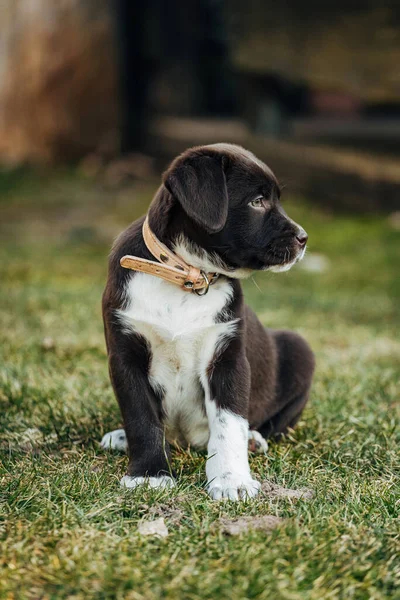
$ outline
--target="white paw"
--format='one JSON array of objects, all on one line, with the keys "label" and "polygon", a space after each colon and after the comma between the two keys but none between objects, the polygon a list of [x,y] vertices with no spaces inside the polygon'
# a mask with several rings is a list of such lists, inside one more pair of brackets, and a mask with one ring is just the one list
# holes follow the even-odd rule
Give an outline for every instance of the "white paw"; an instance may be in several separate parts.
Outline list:
[{"label": "white paw", "polygon": [[103,437],[100,444],[103,449],[108,450],[115,450],[126,453],[128,449],[126,435],[124,429],[118,429],[113,431],[106,433]]},{"label": "white paw", "polygon": [[138,486],[143,485],[147,486],[151,488],[158,488],[163,489],[175,487],[176,485],[175,481],[171,477],[167,475],[163,475],[156,477],[144,477],[140,476],[134,477],[126,475],[120,481],[121,486],[127,488],[135,488]]},{"label": "white paw", "polygon": [[268,443],[262,435],[258,431],[254,430],[249,430],[248,435],[248,448],[250,452],[257,453],[267,453],[268,449]]},{"label": "white paw", "polygon": [[255,497],[259,493],[261,485],[258,481],[250,477],[237,477],[230,475],[224,475],[220,477],[215,477],[212,481],[208,483],[207,489],[212,499],[216,500],[227,499],[236,501]]}]

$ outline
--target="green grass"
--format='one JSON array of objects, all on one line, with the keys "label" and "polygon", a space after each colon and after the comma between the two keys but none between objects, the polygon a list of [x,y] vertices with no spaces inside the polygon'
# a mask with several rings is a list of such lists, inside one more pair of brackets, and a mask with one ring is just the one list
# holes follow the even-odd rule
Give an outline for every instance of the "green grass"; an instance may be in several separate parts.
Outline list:
[{"label": "green grass", "polygon": [[[100,598],[147,600],[162,598],[305,599],[363,599],[400,598],[399,472],[400,278],[399,233],[391,229],[385,217],[373,218],[333,215],[295,198],[288,199],[287,209],[310,233],[310,251],[325,254],[331,267],[324,273],[309,273],[297,267],[287,274],[259,274],[245,284],[246,297],[267,326],[295,328],[309,340],[317,355],[317,368],[311,401],[296,431],[282,444],[271,444],[268,457],[253,457],[250,464],[257,476],[291,488],[309,487],[316,491],[313,501],[263,498],[243,504],[213,503],[204,491],[205,454],[189,451],[176,451],[172,462],[180,475],[178,488],[172,492],[124,491],[117,484],[126,466],[127,458],[102,452],[98,443],[104,433],[120,424],[120,415],[109,384],[99,302],[105,280],[107,256],[112,237],[144,209],[156,185],[139,185],[113,192],[68,171],[40,177],[25,174],[4,180],[0,210],[0,449],[1,453],[0,520],[0,599]],[[220,516],[271,514],[284,518],[283,525],[269,534],[255,532],[228,538],[211,525]],[[170,534],[165,540],[139,537],[136,530],[139,520],[164,515]],[[23,433],[37,427],[44,437],[35,444],[25,443]]]}]

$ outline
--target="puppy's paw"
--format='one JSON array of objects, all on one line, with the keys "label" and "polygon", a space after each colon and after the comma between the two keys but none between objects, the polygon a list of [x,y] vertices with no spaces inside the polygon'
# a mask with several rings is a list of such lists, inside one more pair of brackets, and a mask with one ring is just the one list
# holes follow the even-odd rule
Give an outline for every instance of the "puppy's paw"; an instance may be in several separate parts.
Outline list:
[{"label": "puppy's paw", "polygon": [[219,500],[226,499],[236,501],[249,499],[257,496],[260,490],[261,484],[250,476],[246,477],[234,477],[236,476],[226,474],[220,477],[216,477],[208,483],[207,489],[209,494],[213,500]]},{"label": "puppy's paw", "polygon": [[120,485],[125,488],[135,488],[141,485],[147,486],[151,488],[157,488],[161,489],[172,488],[176,486],[174,479],[167,475],[163,475],[155,477],[148,477],[138,476],[134,477],[126,475],[120,480]]},{"label": "puppy's paw", "polygon": [[127,453],[128,449],[126,435],[124,429],[118,429],[113,431],[106,433],[103,437],[100,444],[103,449],[108,450],[114,450]]},{"label": "puppy's paw", "polygon": [[248,448],[249,452],[261,454],[266,454],[268,450],[268,443],[264,437],[256,430],[249,430],[248,435]]}]

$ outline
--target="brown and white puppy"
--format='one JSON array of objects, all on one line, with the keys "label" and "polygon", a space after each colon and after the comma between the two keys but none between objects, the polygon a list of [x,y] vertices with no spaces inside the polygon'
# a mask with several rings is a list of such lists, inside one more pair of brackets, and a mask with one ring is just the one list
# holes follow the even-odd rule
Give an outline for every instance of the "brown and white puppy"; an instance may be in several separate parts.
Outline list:
[{"label": "brown and white puppy", "polygon": [[111,380],[122,412],[124,428],[105,435],[101,446],[129,450],[129,466],[120,484],[130,488],[145,483],[153,487],[173,486],[174,478],[170,468],[170,441],[208,449],[206,466],[207,488],[212,498],[238,499],[257,495],[260,485],[251,474],[248,461],[248,438],[264,451],[268,447],[265,438],[284,433],[297,422],[308,398],[314,367],[313,354],[305,341],[295,333],[265,329],[250,308],[244,304],[240,280],[255,270],[285,271],[303,257],[307,240],[306,232],[287,216],[279,201],[279,185],[271,170],[248,151],[228,143],[191,148],[174,160],[165,174],[148,212],[150,228],[162,242],[191,265],[221,275],[205,296],[185,292],[176,285],[146,273],[133,272],[120,267],[120,258],[128,254],[154,261],[143,240],[142,231],[143,217],[135,222],[117,239],[110,256],[108,281],[103,298],[103,311]]}]

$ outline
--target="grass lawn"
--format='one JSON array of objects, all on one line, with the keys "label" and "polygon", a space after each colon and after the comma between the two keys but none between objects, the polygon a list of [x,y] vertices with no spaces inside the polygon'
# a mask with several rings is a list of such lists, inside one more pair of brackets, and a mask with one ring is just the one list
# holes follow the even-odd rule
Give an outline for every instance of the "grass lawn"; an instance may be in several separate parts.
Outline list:
[{"label": "grass lawn", "polygon": [[[306,487],[315,491],[313,500],[270,499],[267,495],[243,504],[211,502],[205,491],[205,455],[191,450],[174,452],[173,463],[180,477],[175,491],[123,490],[118,486],[128,458],[100,451],[99,441],[104,433],[121,425],[119,411],[109,383],[99,303],[106,275],[107,254],[113,236],[144,210],[156,186],[140,184],[115,192],[71,172],[43,176],[20,172],[17,176],[0,174],[0,481],[0,599],[109,598],[138,600],[215,598],[280,600],[400,598],[400,474],[399,441],[400,309],[400,236],[384,217],[374,218],[335,215],[288,196],[285,208],[310,234],[309,252],[323,254],[330,262],[325,272],[308,272],[298,266],[286,274],[258,274],[244,284],[246,296],[266,326],[294,328],[306,337],[317,355],[317,368],[311,401],[296,431],[282,444],[271,443],[268,455],[250,458],[257,478],[295,489]],[[216,519],[245,515],[274,515],[283,518],[281,526],[269,533],[255,531],[229,538],[215,524]],[[164,516],[170,535],[164,539],[142,537],[136,532],[139,521]]]}]

